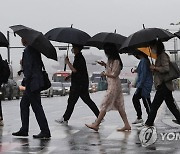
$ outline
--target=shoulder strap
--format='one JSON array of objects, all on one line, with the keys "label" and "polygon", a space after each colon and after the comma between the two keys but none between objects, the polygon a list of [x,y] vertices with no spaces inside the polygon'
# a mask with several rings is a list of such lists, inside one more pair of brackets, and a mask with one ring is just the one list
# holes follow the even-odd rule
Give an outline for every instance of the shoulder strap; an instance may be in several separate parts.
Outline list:
[{"label": "shoulder strap", "polygon": [[45,72],[45,67],[41,57],[40,56],[41,60],[42,68]]}]

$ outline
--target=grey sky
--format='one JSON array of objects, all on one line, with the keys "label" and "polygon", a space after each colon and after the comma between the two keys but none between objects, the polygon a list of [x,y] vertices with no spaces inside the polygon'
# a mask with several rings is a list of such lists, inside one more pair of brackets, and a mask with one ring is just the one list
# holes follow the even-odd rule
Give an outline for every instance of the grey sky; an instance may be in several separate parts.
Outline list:
[{"label": "grey sky", "polygon": [[90,1],[84,0],[1,0],[0,10],[1,26],[1,31],[6,32],[10,25],[19,24],[23,24],[38,30],[45,32],[54,27],[63,26],[69,26],[74,23],[74,27],[87,31],[91,36],[101,31],[113,31],[117,28],[117,32],[125,35],[129,35],[135,31],[141,29],[143,23],[148,27],[156,27],[169,28],[169,24],[172,22],[179,22],[180,18],[179,19],[180,10],[179,8],[180,4],[180,0],[88,0]]},{"label": "grey sky", "polygon": [[[22,24],[40,31],[44,33],[53,28],[56,27],[70,26],[72,23],[74,28],[77,28],[85,31],[92,36],[97,33],[104,31],[108,32],[112,32],[116,29],[118,33],[127,36],[136,31],[142,29],[142,24],[145,24],[146,27],[158,27],[168,29],[178,30],[180,26],[170,26],[170,23],[176,23],[180,21],[180,0],[88,0],[90,1],[84,0],[1,0],[0,11],[0,16],[1,22],[0,29],[6,36],[7,30],[11,30],[8,27],[17,24]],[[19,38],[15,38],[12,34],[10,37],[11,41],[11,45],[19,45]],[[103,55],[103,52],[100,52],[96,49],[91,49],[90,52],[97,51],[98,54]],[[173,47],[172,41],[168,46],[169,48]],[[14,53],[10,53],[13,55]]]}]

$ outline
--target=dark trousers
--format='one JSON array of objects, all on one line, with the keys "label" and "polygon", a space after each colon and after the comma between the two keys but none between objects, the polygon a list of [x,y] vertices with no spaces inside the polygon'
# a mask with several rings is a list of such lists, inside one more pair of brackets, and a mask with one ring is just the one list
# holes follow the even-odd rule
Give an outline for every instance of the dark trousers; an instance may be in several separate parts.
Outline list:
[{"label": "dark trousers", "polygon": [[156,95],[155,93],[154,99],[151,105],[151,109],[149,114],[148,117],[148,118],[145,124],[149,126],[153,126],[154,125],[154,121],[156,117],[157,111],[163,102],[164,100],[166,104],[169,109],[178,121],[180,122],[180,112],[178,106],[176,104],[172,95],[172,91],[169,90],[164,83],[160,85],[157,88]]},{"label": "dark trousers", "polygon": [[0,101],[0,120],[3,120],[2,107],[1,98]]},{"label": "dark trousers", "polygon": [[137,117],[138,119],[142,119],[142,112],[141,107],[140,100],[141,98],[146,109],[147,114],[149,114],[150,110],[151,102],[150,98],[146,98],[142,96],[141,95],[141,89],[137,89],[137,93],[134,94],[132,99],[134,107],[137,113]]},{"label": "dark trousers", "polygon": [[48,133],[50,133],[49,127],[47,121],[43,108],[41,104],[41,101],[40,92],[31,92],[27,90],[24,93],[20,103],[21,117],[22,125],[21,130],[28,132],[29,130],[29,121],[30,107],[31,104],[32,109],[35,114],[36,119],[39,125],[41,132]]},{"label": "dark trousers", "polygon": [[99,111],[96,105],[91,99],[89,95],[88,87],[79,86],[75,87],[77,86],[71,86],[70,92],[68,100],[68,104],[65,112],[63,116],[63,117],[65,121],[69,120],[73,112],[75,105],[77,102],[79,97],[83,100],[94,113],[96,116],[97,118],[99,114]]}]

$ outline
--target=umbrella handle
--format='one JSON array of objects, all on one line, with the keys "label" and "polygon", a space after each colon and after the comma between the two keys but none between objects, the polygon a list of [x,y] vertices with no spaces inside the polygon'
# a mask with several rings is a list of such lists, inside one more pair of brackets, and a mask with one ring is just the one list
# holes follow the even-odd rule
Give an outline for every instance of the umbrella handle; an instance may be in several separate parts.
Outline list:
[{"label": "umbrella handle", "polygon": [[[68,44],[67,51],[67,58],[68,56],[69,46],[69,42]],[[65,64],[64,67],[64,71],[66,71],[66,65],[68,64]]]},{"label": "umbrella handle", "polygon": [[66,67],[67,65],[65,63],[64,67],[64,71],[66,71]]},{"label": "umbrella handle", "polygon": [[150,48],[149,46],[148,48],[150,55],[151,63],[154,64],[153,60],[152,59]]}]

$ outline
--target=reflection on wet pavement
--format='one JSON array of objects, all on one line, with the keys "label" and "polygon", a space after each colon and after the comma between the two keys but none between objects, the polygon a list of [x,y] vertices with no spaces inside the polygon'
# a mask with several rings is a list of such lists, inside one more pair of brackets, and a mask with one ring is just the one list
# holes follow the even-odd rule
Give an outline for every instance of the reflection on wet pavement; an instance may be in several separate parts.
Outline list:
[{"label": "reflection on wet pavement", "polygon": [[[63,114],[66,104],[67,97],[55,97],[50,99],[44,98],[43,100],[49,123],[51,131],[52,138],[48,140],[42,139],[33,139],[32,135],[38,133],[39,129],[35,119],[31,113],[30,122],[31,125],[29,135],[28,137],[15,137],[10,134],[15,131],[19,129],[20,125],[20,118],[15,111],[19,110],[19,101],[9,102],[5,102],[3,105],[5,121],[5,126],[0,128],[0,154],[24,154],[28,153],[33,154],[97,154],[140,154],[138,153],[146,154],[153,153],[162,154],[164,153],[179,154],[180,147],[179,146],[179,140],[175,141],[170,141],[166,140],[162,141],[160,134],[162,131],[163,133],[170,132],[180,132],[180,128],[169,121],[172,119],[172,115],[167,112],[161,113],[156,121],[156,125],[158,130],[158,137],[157,141],[153,145],[146,147],[142,147],[139,138],[139,131],[135,125],[132,126],[132,131],[126,132],[117,132],[116,129],[122,126],[122,122],[118,114],[114,112],[108,113],[105,120],[101,125],[98,133],[85,127],[84,123],[89,123],[96,118],[87,107],[87,106],[80,102],[78,103],[72,118],[69,122],[69,126],[60,125],[54,122],[54,119]],[[127,104],[127,114],[130,121],[134,121],[135,113],[131,102]],[[103,93],[99,93],[97,94],[92,94],[92,98],[97,102],[101,102],[98,100]],[[128,102],[131,98],[131,96],[125,96],[125,101]],[[57,111],[58,106],[62,107]],[[145,118],[146,114],[143,115]]]}]

